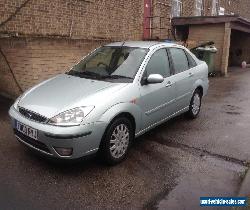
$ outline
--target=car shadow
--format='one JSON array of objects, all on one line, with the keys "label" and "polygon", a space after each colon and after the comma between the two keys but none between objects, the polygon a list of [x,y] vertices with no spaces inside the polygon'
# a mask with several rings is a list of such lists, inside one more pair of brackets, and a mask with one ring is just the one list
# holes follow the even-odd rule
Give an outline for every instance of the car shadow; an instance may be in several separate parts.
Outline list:
[{"label": "car shadow", "polygon": [[64,173],[80,171],[88,170],[91,168],[103,167],[104,168],[105,166],[98,158],[96,154],[72,160],[68,159],[59,159],[43,155],[25,146],[25,150],[26,155],[38,162],[44,167],[55,170],[59,172]]}]

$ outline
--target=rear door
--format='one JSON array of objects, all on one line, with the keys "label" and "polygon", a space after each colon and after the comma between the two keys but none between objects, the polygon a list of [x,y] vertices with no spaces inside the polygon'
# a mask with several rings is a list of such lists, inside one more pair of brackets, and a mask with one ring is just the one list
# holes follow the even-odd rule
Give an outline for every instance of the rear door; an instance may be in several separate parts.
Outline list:
[{"label": "rear door", "polygon": [[154,52],[151,57],[144,71],[143,78],[147,77],[151,74],[159,74],[163,76],[164,80],[162,83],[141,85],[140,88],[140,92],[141,96],[139,100],[139,105],[144,112],[142,122],[144,129],[158,122],[163,119],[172,114],[173,109],[173,105],[175,97],[175,88],[172,79],[168,54],[166,48],[161,48]]},{"label": "rear door", "polygon": [[177,112],[189,106],[192,95],[192,91],[194,82],[194,69],[191,65],[189,59],[191,58],[187,57],[187,53],[184,49],[180,48],[175,48],[173,47],[168,49],[171,56],[171,63],[174,70],[174,79],[176,91],[176,101],[175,112]]}]

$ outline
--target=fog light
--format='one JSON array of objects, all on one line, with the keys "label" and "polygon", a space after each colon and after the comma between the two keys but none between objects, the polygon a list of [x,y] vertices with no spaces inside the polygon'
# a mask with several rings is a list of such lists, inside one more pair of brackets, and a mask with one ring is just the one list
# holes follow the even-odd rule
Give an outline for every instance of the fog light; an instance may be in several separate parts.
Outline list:
[{"label": "fog light", "polygon": [[73,148],[66,148],[54,147],[54,148],[59,155],[62,156],[71,156],[73,152]]}]

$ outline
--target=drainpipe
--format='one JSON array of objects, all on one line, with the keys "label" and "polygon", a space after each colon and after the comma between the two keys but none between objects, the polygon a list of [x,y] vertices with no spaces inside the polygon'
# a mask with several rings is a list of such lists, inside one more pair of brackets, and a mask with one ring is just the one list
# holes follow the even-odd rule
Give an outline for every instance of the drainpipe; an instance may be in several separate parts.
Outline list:
[{"label": "drainpipe", "polygon": [[143,39],[146,40],[151,38],[151,16],[152,4],[151,0],[144,0],[144,13],[143,30]]}]

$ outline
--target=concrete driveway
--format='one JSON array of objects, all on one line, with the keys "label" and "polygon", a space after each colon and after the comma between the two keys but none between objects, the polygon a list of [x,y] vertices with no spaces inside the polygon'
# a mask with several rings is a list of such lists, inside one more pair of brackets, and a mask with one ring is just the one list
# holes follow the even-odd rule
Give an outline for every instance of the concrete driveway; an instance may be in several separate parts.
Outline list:
[{"label": "concrete driveway", "polygon": [[198,119],[191,121],[182,116],[178,117],[160,126],[141,137],[135,142],[126,161],[114,167],[107,167],[98,162],[95,158],[75,163],[60,163],[46,160],[30,152],[17,142],[12,132],[7,112],[11,102],[0,97],[0,204],[0,209],[118,209],[199,209],[199,196],[236,196],[239,190],[250,160],[250,70],[244,71],[236,69],[228,78],[214,78],[210,80],[210,87],[208,96],[204,98],[202,110]]}]

